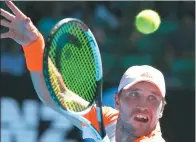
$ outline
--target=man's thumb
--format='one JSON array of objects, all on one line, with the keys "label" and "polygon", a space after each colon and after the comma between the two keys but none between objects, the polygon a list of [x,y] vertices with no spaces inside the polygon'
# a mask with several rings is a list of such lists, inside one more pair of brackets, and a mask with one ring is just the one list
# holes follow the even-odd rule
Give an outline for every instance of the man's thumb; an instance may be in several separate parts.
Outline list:
[{"label": "man's thumb", "polygon": [[28,16],[25,20],[25,24],[27,35],[31,36],[30,37],[30,39],[34,40],[37,39],[38,35],[38,31],[36,27],[35,27],[31,21],[31,20]]}]

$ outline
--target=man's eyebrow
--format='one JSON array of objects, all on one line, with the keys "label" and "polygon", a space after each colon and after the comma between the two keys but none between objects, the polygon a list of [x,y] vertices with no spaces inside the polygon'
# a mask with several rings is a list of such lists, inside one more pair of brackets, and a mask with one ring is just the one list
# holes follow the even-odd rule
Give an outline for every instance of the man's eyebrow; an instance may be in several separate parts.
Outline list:
[{"label": "man's eyebrow", "polygon": [[160,94],[154,91],[150,91],[151,93],[159,97],[162,97],[159,95]]},{"label": "man's eyebrow", "polygon": [[137,88],[132,88],[131,91],[141,91],[141,89]]},{"label": "man's eyebrow", "polygon": [[[158,92],[154,91],[149,91],[156,96],[161,97],[161,96]],[[141,91],[141,89],[139,88],[132,88],[131,91]]]}]

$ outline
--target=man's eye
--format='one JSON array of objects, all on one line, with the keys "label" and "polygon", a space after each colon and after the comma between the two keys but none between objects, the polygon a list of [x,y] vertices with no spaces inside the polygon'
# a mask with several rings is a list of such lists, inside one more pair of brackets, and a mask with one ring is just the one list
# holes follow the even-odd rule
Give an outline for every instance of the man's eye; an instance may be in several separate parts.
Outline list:
[{"label": "man's eye", "polygon": [[149,98],[151,100],[156,100],[156,97],[152,95],[150,95]]},{"label": "man's eye", "polygon": [[138,93],[134,92],[132,94],[131,92],[129,96],[134,97],[138,97],[140,95]]}]

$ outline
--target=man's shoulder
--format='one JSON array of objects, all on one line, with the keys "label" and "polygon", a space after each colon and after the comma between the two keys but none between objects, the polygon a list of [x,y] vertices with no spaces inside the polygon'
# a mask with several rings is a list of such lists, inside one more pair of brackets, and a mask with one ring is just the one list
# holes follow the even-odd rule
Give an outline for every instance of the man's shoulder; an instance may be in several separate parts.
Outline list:
[{"label": "man's shoulder", "polygon": [[113,108],[109,106],[103,106],[102,109],[104,113],[117,114],[120,112],[114,108]]},{"label": "man's shoulder", "polygon": [[119,111],[111,107],[105,106],[102,107],[103,113],[104,124],[107,125],[112,122],[116,120],[117,120],[119,113]]}]

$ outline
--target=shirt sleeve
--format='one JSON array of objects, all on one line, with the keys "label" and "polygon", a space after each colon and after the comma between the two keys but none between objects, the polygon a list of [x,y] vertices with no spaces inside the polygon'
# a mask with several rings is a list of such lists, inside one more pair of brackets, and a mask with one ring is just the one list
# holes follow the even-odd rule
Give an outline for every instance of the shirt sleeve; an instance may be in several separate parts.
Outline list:
[{"label": "shirt sleeve", "polygon": [[[118,114],[119,114],[117,110],[112,108],[113,107],[109,107],[103,106],[105,107],[102,107],[103,118],[104,124],[105,127],[112,122],[116,120],[117,120],[118,116]],[[99,130],[97,117],[96,110],[96,106],[94,106],[91,110],[91,111],[84,115],[85,118],[89,120],[96,129]]]}]

